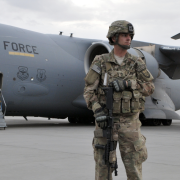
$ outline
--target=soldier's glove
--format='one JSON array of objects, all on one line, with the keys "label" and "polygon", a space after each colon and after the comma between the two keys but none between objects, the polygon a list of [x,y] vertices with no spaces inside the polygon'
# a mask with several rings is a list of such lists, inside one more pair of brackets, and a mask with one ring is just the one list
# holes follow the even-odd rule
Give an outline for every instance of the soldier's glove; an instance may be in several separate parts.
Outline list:
[{"label": "soldier's glove", "polygon": [[103,108],[100,108],[96,110],[94,114],[95,118],[95,119],[97,123],[100,128],[104,128],[107,127],[107,114],[104,110]]},{"label": "soldier's glove", "polygon": [[128,85],[126,83],[127,81],[121,79],[117,79],[112,82],[112,83],[115,90],[115,91],[120,92],[126,90],[124,89],[128,89]]}]

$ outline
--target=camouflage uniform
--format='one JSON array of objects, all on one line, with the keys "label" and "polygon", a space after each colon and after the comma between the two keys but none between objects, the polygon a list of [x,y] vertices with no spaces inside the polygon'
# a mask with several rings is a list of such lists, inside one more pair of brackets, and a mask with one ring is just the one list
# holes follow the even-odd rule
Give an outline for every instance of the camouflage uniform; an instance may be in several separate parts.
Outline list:
[{"label": "camouflage uniform", "polygon": [[[84,97],[86,101],[88,109],[90,109],[94,112],[101,107],[105,106],[106,102],[106,98],[104,93],[102,89],[105,75],[107,72],[107,80],[108,84],[119,78],[124,79],[131,84],[131,89],[120,92],[114,92],[113,97],[114,100],[113,105],[113,114],[114,124],[113,137],[114,141],[119,142],[119,147],[121,154],[122,159],[126,170],[128,180],[142,180],[142,164],[147,158],[147,150],[145,146],[146,139],[141,133],[140,129],[141,123],[139,120],[139,112],[143,110],[144,108],[145,99],[144,96],[148,96],[152,94],[154,90],[154,86],[152,82],[153,78],[149,71],[148,71],[144,62],[142,59],[132,55],[127,52],[123,61],[120,66],[114,56],[114,52],[113,49],[111,53],[102,55],[96,56],[92,64],[88,73],[85,78],[85,82]],[[95,135],[93,139],[94,157],[96,163],[95,174],[95,180],[104,180],[108,179],[108,170],[103,159],[104,150],[94,148],[94,145],[98,144],[102,145],[106,145],[106,139],[97,135],[99,130],[101,130],[96,123],[96,127],[94,133]]]}]

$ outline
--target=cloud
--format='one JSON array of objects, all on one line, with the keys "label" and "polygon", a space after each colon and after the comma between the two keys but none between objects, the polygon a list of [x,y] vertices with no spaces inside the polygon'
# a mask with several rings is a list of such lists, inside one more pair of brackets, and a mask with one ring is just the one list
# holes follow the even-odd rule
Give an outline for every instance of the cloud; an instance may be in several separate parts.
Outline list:
[{"label": "cloud", "polygon": [[30,15],[31,14],[35,15],[39,20],[39,18],[43,19],[57,21],[62,21],[60,22],[68,21],[85,20],[89,20],[93,18],[91,13],[93,9],[88,7],[85,8],[77,6],[71,1],[69,0],[65,0],[57,1],[59,0],[54,1],[44,0],[29,1],[19,0],[13,1],[15,0],[6,0],[6,5],[10,7],[14,13],[17,13],[18,11],[19,16],[23,16],[26,17]]},{"label": "cloud", "polygon": [[86,38],[106,39],[106,35],[110,24],[114,21],[120,19],[128,20],[134,25],[136,34],[135,39],[157,43],[176,44],[180,43],[171,40],[170,37],[175,34],[179,33],[180,26],[178,22],[180,21],[180,16],[179,12],[180,2],[176,0],[157,0],[159,1],[151,0],[101,0],[93,0],[89,1],[77,0],[56,0],[52,1],[46,0],[33,0],[29,1],[19,0],[0,0],[0,5],[1,9],[0,14],[0,23],[8,24],[43,33],[57,33],[62,30],[65,34],[69,34],[70,32],[74,32],[75,36]]}]

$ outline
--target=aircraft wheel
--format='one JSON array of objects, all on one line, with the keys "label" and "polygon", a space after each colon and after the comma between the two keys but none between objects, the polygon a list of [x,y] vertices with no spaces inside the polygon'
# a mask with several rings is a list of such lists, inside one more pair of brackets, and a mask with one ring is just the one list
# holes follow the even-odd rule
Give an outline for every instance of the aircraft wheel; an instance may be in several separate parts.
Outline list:
[{"label": "aircraft wheel", "polygon": [[94,118],[87,118],[83,117],[85,118],[78,118],[78,119],[77,123],[86,124],[94,124]]},{"label": "aircraft wheel", "polygon": [[172,120],[170,119],[166,120],[162,120],[162,124],[165,126],[170,126],[172,124]]},{"label": "aircraft wheel", "polygon": [[77,118],[68,117],[69,124],[70,123],[72,123],[73,124],[77,122]]},{"label": "aircraft wheel", "polygon": [[76,118],[78,124],[82,124],[86,123],[86,119],[78,117],[79,118]]},{"label": "aircraft wheel", "polygon": [[159,119],[150,119],[149,121],[150,125],[155,126],[160,126],[162,121]]},{"label": "aircraft wheel", "polygon": [[148,124],[148,120],[140,120],[142,125],[143,126],[149,125]]}]

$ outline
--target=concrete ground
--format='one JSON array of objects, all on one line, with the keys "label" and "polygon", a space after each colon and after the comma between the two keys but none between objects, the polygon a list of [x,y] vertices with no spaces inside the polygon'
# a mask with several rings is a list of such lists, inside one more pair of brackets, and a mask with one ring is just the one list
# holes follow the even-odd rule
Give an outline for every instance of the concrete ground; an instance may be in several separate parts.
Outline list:
[{"label": "concrete ground", "polygon": [[[8,127],[6,130],[0,130],[0,180],[35,180],[39,179],[46,180],[94,180],[94,169],[93,150],[91,144],[93,135],[94,125],[72,125],[66,120],[59,120],[53,119],[49,121],[45,118],[29,118],[29,121],[25,121],[22,117],[11,118],[7,117],[6,120]],[[155,127],[149,126],[142,126],[142,133],[147,137],[148,159],[143,165],[143,180],[180,180],[180,121],[173,120],[172,125],[168,127],[164,126]],[[126,180],[126,174],[119,153],[118,153],[118,176],[113,178],[115,180]]]}]

